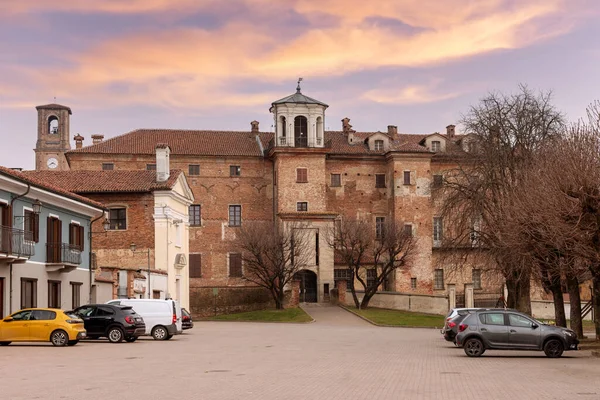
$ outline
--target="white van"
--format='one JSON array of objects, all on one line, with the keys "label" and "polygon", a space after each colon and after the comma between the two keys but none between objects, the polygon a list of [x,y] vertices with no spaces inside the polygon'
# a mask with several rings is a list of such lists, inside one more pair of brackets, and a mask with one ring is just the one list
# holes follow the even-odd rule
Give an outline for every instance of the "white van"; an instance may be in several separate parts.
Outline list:
[{"label": "white van", "polygon": [[115,299],[107,302],[107,304],[132,306],[136,313],[143,317],[146,327],[145,335],[150,335],[156,340],[167,340],[172,339],[173,335],[182,333],[182,313],[181,308],[178,302],[174,300],[144,299]]}]

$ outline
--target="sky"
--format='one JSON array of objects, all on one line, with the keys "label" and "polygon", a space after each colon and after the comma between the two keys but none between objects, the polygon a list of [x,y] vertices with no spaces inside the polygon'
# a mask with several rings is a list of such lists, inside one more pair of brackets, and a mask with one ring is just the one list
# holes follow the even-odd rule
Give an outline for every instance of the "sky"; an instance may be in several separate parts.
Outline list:
[{"label": "sky", "polygon": [[341,130],[341,118],[348,117],[356,131],[385,131],[388,125],[396,125],[401,133],[442,132],[490,91],[515,92],[521,83],[535,90],[553,90],[555,105],[573,120],[584,116],[587,104],[599,99],[600,29],[600,2],[593,0],[168,0],[77,0],[60,2],[44,0],[0,0],[0,165],[33,169],[37,128],[36,105],[56,102],[71,107],[71,140],[77,132],[85,137],[84,145],[91,144],[91,134],[103,134],[108,138],[139,128],[249,130],[252,119],[260,122],[261,131],[272,131],[271,102],[294,93],[298,77],[303,77],[302,93],[331,105],[326,113],[325,129]]}]

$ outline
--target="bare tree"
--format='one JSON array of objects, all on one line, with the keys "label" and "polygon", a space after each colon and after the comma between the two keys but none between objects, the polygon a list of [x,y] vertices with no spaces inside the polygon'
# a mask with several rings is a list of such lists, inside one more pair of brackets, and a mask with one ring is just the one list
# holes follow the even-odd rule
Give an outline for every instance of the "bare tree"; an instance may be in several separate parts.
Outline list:
[{"label": "bare tree", "polygon": [[[561,134],[564,124],[562,116],[551,103],[551,93],[534,93],[525,86],[521,86],[516,94],[491,93],[470,109],[461,122],[469,136],[463,140],[470,141],[472,150],[468,156],[459,158],[458,167],[450,171],[445,175],[441,198],[440,213],[448,229],[444,234],[444,247],[463,249],[473,233],[477,233],[477,247],[470,255],[479,251],[479,256],[488,257],[505,279],[508,291],[508,306],[529,313],[531,312],[530,294],[531,266],[514,257],[512,249],[506,247],[501,227],[506,225],[505,218],[512,206],[512,193],[522,180],[522,174],[530,164],[533,156],[544,142]],[[447,252],[446,254],[466,254],[463,252]],[[454,261],[460,267],[460,262]]]},{"label": "bare tree", "polygon": [[[350,287],[355,305],[359,309],[367,308],[371,299],[392,273],[408,264],[416,250],[416,240],[403,223],[392,220],[375,228],[369,220],[357,218],[347,218],[336,225],[333,234],[329,235],[336,258],[342,261],[349,268],[351,283]],[[361,301],[359,301],[355,285],[353,284],[355,280],[359,282],[363,289],[364,295]]]},{"label": "bare tree", "polygon": [[244,268],[244,279],[268,290],[273,298],[277,309],[284,309],[283,305],[286,285],[292,281],[296,272],[306,267],[311,253],[307,252],[309,238],[306,230],[300,224],[289,224],[283,225],[276,229],[272,223],[265,223],[255,222],[246,224],[242,227],[237,235],[237,246],[240,250]]}]

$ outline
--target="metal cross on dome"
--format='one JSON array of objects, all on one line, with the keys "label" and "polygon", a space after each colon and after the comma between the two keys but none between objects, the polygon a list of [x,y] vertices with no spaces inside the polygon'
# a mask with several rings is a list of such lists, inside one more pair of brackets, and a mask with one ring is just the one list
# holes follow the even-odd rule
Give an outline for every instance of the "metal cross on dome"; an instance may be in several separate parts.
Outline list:
[{"label": "metal cross on dome", "polygon": [[297,89],[296,89],[298,94],[299,92],[300,94],[301,90],[300,83],[304,80],[302,79],[304,78],[300,77],[298,79]]}]

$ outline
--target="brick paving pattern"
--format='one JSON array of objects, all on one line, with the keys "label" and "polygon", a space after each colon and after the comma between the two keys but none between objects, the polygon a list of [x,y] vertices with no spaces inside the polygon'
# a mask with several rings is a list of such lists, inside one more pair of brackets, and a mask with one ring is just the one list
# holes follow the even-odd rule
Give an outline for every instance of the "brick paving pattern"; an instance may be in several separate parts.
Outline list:
[{"label": "brick paving pattern", "polygon": [[314,306],[306,309],[319,321],[307,324],[280,324],[199,322],[192,331],[166,342],[158,342],[148,339],[114,345],[104,341],[83,342],[72,348],[54,348],[50,345],[12,345],[0,349],[0,399],[95,399],[116,398],[139,399],[326,399],[462,399],[600,399],[600,359],[590,357],[589,351],[567,353],[562,359],[546,359],[542,353],[489,351],[480,359],[470,359],[460,350],[444,341],[437,330],[375,327],[340,309]]}]

